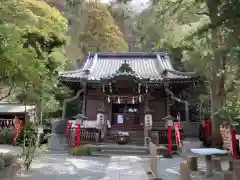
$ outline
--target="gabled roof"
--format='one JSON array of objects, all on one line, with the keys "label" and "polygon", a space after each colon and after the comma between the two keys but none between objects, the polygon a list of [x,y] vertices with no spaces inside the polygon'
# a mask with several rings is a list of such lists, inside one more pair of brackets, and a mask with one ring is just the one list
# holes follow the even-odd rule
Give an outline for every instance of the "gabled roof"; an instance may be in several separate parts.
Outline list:
[{"label": "gabled roof", "polygon": [[148,81],[162,81],[164,77],[168,79],[189,79],[196,76],[195,73],[187,73],[176,71],[173,67],[168,55],[163,52],[151,53],[135,52],[126,52],[124,53],[90,53],[85,62],[82,68],[74,71],[68,71],[59,73],[60,78],[64,81],[78,81],[84,79],[91,81],[99,81],[103,79],[113,78],[113,77],[121,75],[122,76],[133,76],[139,79],[148,79]]}]

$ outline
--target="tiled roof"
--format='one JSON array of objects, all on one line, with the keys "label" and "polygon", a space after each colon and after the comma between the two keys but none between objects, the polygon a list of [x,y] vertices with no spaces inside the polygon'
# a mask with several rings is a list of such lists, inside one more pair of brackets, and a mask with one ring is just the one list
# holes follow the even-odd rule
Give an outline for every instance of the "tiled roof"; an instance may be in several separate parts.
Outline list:
[{"label": "tiled roof", "polygon": [[21,113],[25,112],[25,109],[27,113],[28,112],[35,110],[36,107],[34,106],[26,106],[26,107],[23,105],[17,104],[13,104],[1,103],[0,106],[0,113]]},{"label": "tiled roof", "polygon": [[169,58],[166,53],[136,53],[128,52],[126,53],[99,53],[89,54],[82,68],[74,71],[61,72],[59,75],[62,80],[79,80],[85,78],[90,81],[96,81],[100,80],[104,78],[108,78],[119,74],[120,67],[125,63],[131,68],[131,73],[124,71],[125,75],[133,75],[140,79],[149,79],[149,81],[161,81],[163,78],[163,74],[165,74],[165,77],[171,79],[182,79],[191,78],[192,74],[175,71]]}]

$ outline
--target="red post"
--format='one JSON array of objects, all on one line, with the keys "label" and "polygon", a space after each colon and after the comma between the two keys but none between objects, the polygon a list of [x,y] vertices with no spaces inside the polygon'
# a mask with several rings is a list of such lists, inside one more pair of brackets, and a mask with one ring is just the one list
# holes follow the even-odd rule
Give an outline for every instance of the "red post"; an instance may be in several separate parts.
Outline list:
[{"label": "red post", "polygon": [[81,128],[80,124],[76,124],[76,128],[77,138],[77,142],[76,146],[79,147],[80,146],[81,134]]},{"label": "red post", "polygon": [[172,127],[170,126],[168,126],[168,146],[169,156],[172,157]]},{"label": "red post", "polygon": [[71,122],[67,122],[67,125],[66,136],[69,136],[70,130],[72,126],[73,123]]},{"label": "red post", "polygon": [[236,132],[234,130],[231,132],[232,138],[232,150],[234,159],[238,158],[237,157],[237,154],[236,149],[237,151],[236,142]]},{"label": "red post", "polygon": [[72,132],[72,148],[76,147],[75,146],[76,136],[76,128],[74,128]]},{"label": "red post", "polygon": [[18,120],[16,125],[14,129],[14,136],[11,143],[13,146],[16,142],[17,138],[20,134],[23,128],[23,120]]},{"label": "red post", "polygon": [[182,146],[181,142],[180,131],[179,129],[181,125],[180,123],[174,123],[175,129],[176,142],[179,148],[180,147]]}]

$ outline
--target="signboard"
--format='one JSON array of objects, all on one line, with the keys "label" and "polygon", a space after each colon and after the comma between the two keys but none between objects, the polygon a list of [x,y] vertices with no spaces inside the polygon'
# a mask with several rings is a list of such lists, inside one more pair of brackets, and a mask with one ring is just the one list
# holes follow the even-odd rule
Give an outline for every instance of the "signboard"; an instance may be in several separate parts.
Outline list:
[{"label": "signboard", "polygon": [[123,115],[118,115],[117,118],[117,123],[119,124],[123,124],[124,122]]},{"label": "signboard", "polygon": [[150,114],[146,114],[145,117],[145,126],[150,127],[152,126],[152,115]]},{"label": "signboard", "polygon": [[101,129],[103,124],[104,124],[104,114],[102,113],[98,113],[97,116],[96,128]]}]

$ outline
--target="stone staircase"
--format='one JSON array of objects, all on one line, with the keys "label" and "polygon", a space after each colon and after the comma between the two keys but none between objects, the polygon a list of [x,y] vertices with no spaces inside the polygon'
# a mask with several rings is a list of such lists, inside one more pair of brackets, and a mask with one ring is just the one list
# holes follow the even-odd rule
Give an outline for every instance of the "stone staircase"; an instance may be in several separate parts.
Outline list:
[{"label": "stone staircase", "polygon": [[69,150],[69,147],[67,139],[65,136],[65,134],[52,134],[52,135],[48,142],[49,147],[50,151],[49,153],[58,154],[68,154]]},{"label": "stone staircase", "polygon": [[[88,145],[89,148],[91,149],[92,155],[97,156],[114,156],[118,155],[131,156],[138,156],[149,157],[149,152],[147,147],[143,146],[139,146],[131,144],[126,145],[110,144],[105,144],[107,143],[103,144]],[[158,146],[158,155],[164,157],[168,157],[169,155],[168,150],[166,147],[162,146]]]},{"label": "stone staircase", "polygon": [[[130,137],[130,141],[129,144],[134,145],[143,146],[144,144],[144,130],[140,129],[142,130],[127,129],[129,130],[123,130],[121,131],[128,132]],[[115,144],[114,134],[115,135],[117,134],[119,130],[110,130],[109,133],[105,139],[106,144],[107,143],[110,143]]]}]

